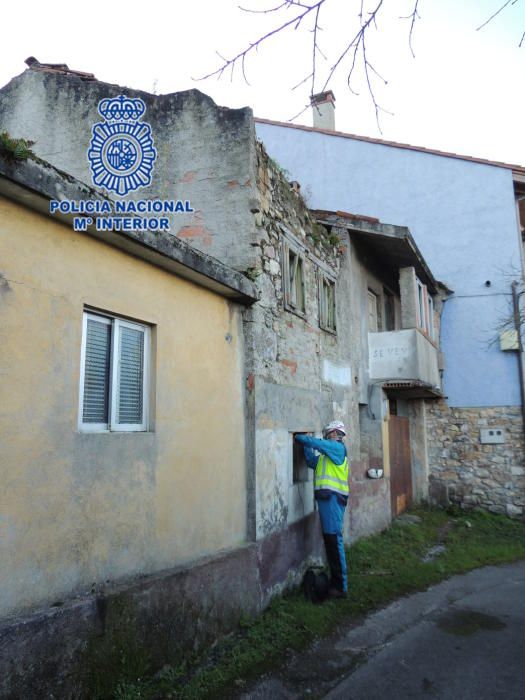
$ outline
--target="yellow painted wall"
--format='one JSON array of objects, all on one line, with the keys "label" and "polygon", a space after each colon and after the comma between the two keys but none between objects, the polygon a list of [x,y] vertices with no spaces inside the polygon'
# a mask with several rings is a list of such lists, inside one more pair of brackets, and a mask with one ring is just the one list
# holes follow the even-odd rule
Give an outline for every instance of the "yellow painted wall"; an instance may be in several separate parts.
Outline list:
[{"label": "yellow painted wall", "polygon": [[[243,392],[243,346],[240,309],[219,296],[0,197],[0,615],[51,602],[109,579],[171,567],[243,542],[246,536],[246,497]],[[78,430],[78,413],[82,314],[86,305],[151,324],[153,345],[152,431],[145,433],[81,434]]]}]

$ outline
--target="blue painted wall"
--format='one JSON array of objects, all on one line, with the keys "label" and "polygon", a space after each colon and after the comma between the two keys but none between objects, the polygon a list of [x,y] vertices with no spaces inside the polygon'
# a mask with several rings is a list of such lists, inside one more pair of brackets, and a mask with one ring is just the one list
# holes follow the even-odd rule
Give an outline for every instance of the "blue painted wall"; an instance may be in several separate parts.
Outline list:
[{"label": "blue painted wall", "polygon": [[489,345],[496,336],[498,323],[510,312],[510,282],[520,274],[521,264],[511,170],[485,164],[287,127],[257,123],[257,134],[264,143],[270,155],[300,183],[310,207],[373,216],[385,223],[408,226],[435,277],[453,289],[455,293],[445,305],[442,322],[441,346],[445,354],[444,390],[451,406],[485,406],[520,405],[517,358],[514,354],[500,352],[498,343]]}]

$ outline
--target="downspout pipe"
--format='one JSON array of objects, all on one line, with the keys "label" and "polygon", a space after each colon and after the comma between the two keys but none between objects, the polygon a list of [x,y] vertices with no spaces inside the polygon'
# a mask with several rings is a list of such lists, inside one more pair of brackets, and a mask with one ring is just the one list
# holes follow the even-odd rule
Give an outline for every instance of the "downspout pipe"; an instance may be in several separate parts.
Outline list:
[{"label": "downspout pipe", "polygon": [[518,352],[517,353],[518,359],[519,379],[520,387],[521,407],[524,438],[525,436],[525,394],[524,377],[523,354],[523,348],[521,328],[522,324],[520,309],[518,286],[518,281],[513,281],[511,285],[512,291],[514,325],[517,335]]}]

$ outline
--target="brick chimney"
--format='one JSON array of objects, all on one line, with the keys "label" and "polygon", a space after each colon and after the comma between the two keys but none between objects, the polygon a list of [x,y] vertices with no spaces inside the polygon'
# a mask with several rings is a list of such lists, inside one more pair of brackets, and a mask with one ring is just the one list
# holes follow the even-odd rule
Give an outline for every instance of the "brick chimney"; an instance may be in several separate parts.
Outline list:
[{"label": "brick chimney", "polygon": [[328,89],[328,91],[312,95],[310,99],[313,113],[313,127],[316,128],[335,131],[335,97],[332,91]]}]

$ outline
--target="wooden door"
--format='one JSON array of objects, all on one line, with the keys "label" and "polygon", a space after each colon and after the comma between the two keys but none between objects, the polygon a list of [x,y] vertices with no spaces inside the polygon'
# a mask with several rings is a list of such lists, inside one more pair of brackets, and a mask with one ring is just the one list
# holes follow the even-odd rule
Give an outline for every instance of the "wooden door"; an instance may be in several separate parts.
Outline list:
[{"label": "wooden door", "polygon": [[412,503],[412,480],[410,450],[409,423],[408,417],[393,415],[389,415],[390,475],[391,503],[393,517],[403,512]]}]

